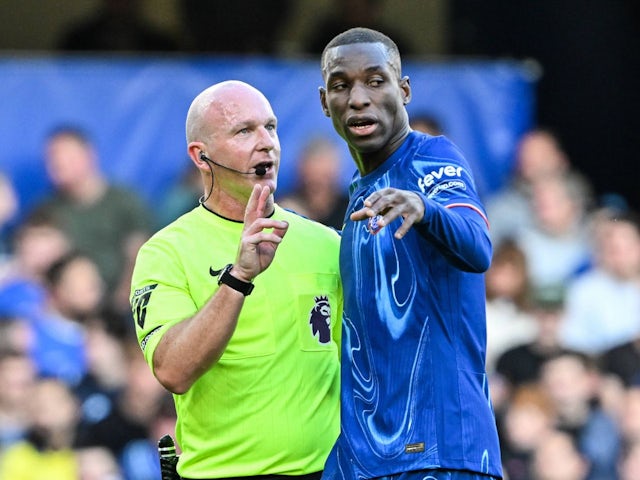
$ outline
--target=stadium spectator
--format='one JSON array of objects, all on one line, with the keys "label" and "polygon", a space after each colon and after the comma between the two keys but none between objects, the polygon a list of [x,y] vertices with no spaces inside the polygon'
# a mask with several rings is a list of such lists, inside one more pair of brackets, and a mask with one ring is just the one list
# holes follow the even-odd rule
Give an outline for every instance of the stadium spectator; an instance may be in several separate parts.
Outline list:
[{"label": "stadium spectator", "polygon": [[[121,457],[121,464],[127,480],[156,480],[161,477],[161,472],[158,457],[158,440],[167,434],[173,435],[175,431],[176,421],[176,414],[173,399],[169,396],[164,396],[161,400],[160,404],[148,427],[149,436],[145,439],[138,439],[128,443]],[[180,451],[178,446],[177,454],[179,455]]]},{"label": "stadium spectator", "polygon": [[640,219],[631,211],[624,213],[611,213],[601,218],[595,223],[593,235],[594,247],[594,264],[592,268],[569,283],[567,287],[565,317],[561,333],[563,341],[569,347],[593,355],[599,355],[608,350],[640,337]]},{"label": "stadium spectator", "polygon": [[69,252],[71,247],[68,239],[55,223],[45,216],[32,215],[24,224],[20,225],[17,232],[14,253],[0,282],[0,314],[19,320],[27,331],[27,350],[37,369],[38,375],[51,376],[62,380],[69,385],[76,385],[84,374],[86,365],[84,357],[84,329],[74,318],[68,318],[56,309],[56,301],[51,294],[61,277],[49,277],[50,269]]},{"label": "stadium spectator", "polygon": [[532,296],[531,312],[536,325],[534,338],[530,341],[516,345],[506,350],[497,358],[495,372],[502,380],[507,382],[508,389],[516,388],[520,385],[538,381],[541,367],[547,359],[567,350],[561,343],[559,333],[564,314],[564,302],[562,291],[553,289],[536,291]]},{"label": "stadium spectator", "polygon": [[79,478],[75,444],[78,423],[79,419],[76,400],[69,388],[63,382],[53,379],[38,379],[30,391],[27,404],[31,423],[24,439],[8,447],[0,459],[0,479],[11,479],[37,480],[45,478],[52,480],[67,480]]},{"label": "stadium spectator", "polygon": [[532,189],[535,184],[553,176],[566,174],[571,167],[568,157],[563,150],[557,137],[549,130],[542,128],[535,128],[524,134],[518,143],[513,164],[513,171],[509,180],[506,185],[496,192],[488,196],[485,203],[491,227],[490,232],[493,243],[498,244],[506,238],[514,238],[526,227],[531,227],[534,216],[534,209],[532,205]]},{"label": "stadium spectator", "polygon": [[131,379],[128,375],[128,358],[124,340],[109,327],[109,322],[98,316],[86,321],[86,347],[87,371],[78,384],[74,387],[74,392],[78,399],[82,413],[82,422],[84,426],[92,425],[105,419],[114,409],[119,396],[127,387],[127,382]]},{"label": "stadium spectator", "polygon": [[345,188],[341,183],[341,154],[339,148],[332,141],[325,138],[314,138],[306,144],[296,164],[298,175],[296,183],[296,190],[289,195],[278,199],[278,204],[284,208],[290,209],[306,217],[337,229],[341,230],[344,223],[344,217],[348,202],[348,196]]},{"label": "stadium spectator", "polygon": [[635,442],[626,446],[622,455],[621,456],[619,464],[619,480],[635,480],[640,478],[640,442]]},{"label": "stadium spectator", "polygon": [[564,352],[546,360],[542,367],[540,375],[540,383],[551,399],[557,414],[556,428],[569,434],[578,449],[589,462],[588,480],[610,480],[615,478],[618,458],[621,446],[620,432],[615,418],[608,412],[603,409],[599,401],[601,377],[594,360],[578,352]]},{"label": "stadium spectator", "polygon": [[486,364],[488,373],[494,372],[496,359],[508,349],[533,340],[536,336],[537,326],[531,311],[531,293],[529,285],[529,281],[527,261],[524,253],[514,241],[507,239],[495,247],[491,264],[485,275],[487,323],[487,343]]},{"label": "stadium spectator", "polygon": [[[124,459],[139,442],[147,442],[151,435],[151,427],[156,417],[159,413],[163,398],[168,394],[158,382],[149,369],[136,343],[131,340],[125,345],[126,361],[126,380],[121,390],[116,393],[114,401],[109,404],[110,408],[102,418],[89,422],[82,422],[77,441],[78,447],[91,447],[102,446],[107,448],[124,469]],[[85,403],[85,408],[92,406]]]},{"label": "stadium spectator", "polygon": [[84,324],[99,313],[105,306],[105,290],[104,283],[97,266],[91,258],[77,251],[71,251],[52,264],[45,274],[48,296],[49,309],[54,311],[61,316]]},{"label": "stadium spectator", "polygon": [[[5,346],[0,351],[0,393],[0,458],[4,451],[13,444],[24,439],[30,426],[30,416],[27,406],[32,387],[37,379],[35,365],[26,353]],[[7,333],[0,329],[1,334]]]},{"label": "stadium spectator", "polygon": [[562,289],[579,274],[591,266],[593,254],[587,219],[591,197],[589,183],[580,175],[573,172],[565,175],[555,175],[533,185],[531,190],[533,214],[533,224],[522,228],[514,238],[525,254],[527,261],[531,289]]},{"label": "stadium spectator", "polygon": [[[78,467],[78,480],[124,480],[125,478],[116,460],[110,452],[104,447],[89,447],[76,450],[76,456]],[[143,480],[136,478],[126,478],[126,480]],[[154,477],[147,477],[155,479],[159,478],[159,473]]]},{"label": "stadium spectator", "polygon": [[[592,480],[597,477],[589,477],[589,461],[579,449],[571,435],[561,430],[552,430],[540,439],[534,452],[531,471],[528,479],[533,480]],[[615,477],[602,477],[601,479],[614,480]]]},{"label": "stadium spectator", "polygon": [[139,246],[147,239],[152,228],[152,218],[143,202],[136,193],[125,187],[111,184],[101,171],[97,152],[85,132],[74,126],[62,126],[54,129],[47,138],[45,146],[45,157],[47,172],[54,186],[54,193],[36,206],[35,211],[43,212],[52,217],[69,237],[74,247],[91,258],[97,265],[106,285],[108,301],[121,311],[128,310],[128,294],[133,263]]},{"label": "stadium spectator", "polygon": [[[42,290],[46,281],[45,274],[52,264],[71,250],[73,246],[72,242],[54,219],[47,215],[35,213],[30,215],[18,225],[12,241],[11,254],[0,267],[0,291],[22,284],[34,291],[33,299],[43,300]],[[14,296],[15,303],[19,304],[21,300],[18,296]]]},{"label": "stadium spectator", "polygon": [[625,391],[623,401],[617,417],[620,432],[625,445],[632,445],[640,442],[640,383],[636,382],[628,387]]},{"label": "stadium spectator", "polygon": [[507,480],[530,480],[534,455],[541,441],[554,430],[556,421],[556,413],[553,403],[544,390],[534,382],[517,386],[499,424],[500,428],[501,447],[503,466]]}]

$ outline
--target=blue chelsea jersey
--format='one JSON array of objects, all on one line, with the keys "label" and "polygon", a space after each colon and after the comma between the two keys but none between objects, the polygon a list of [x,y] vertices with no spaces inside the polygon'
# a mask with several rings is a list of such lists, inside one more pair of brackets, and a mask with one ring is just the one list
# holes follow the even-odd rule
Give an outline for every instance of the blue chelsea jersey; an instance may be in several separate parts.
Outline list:
[{"label": "blue chelsea jersey", "polygon": [[[340,266],[344,289],[341,406],[342,433],[332,454],[337,462],[347,461],[364,479],[406,471],[433,468],[457,469],[502,476],[497,432],[489,395],[484,361],[486,342],[485,295],[483,268],[466,267],[460,245],[478,245],[484,241],[484,257],[490,258],[490,244],[483,207],[478,199],[468,164],[454,145],[444,137],[436,137],[412,132],[398,150],[374,171],[363,177],[356,175],[350,188],[350,203],[341,243]],[[402,221],[398,219],[379,230],[375,219],[353,222],[348,217],[349,213],[362,208],[364,200],[372,193],[386,187],[415,191],[423,196],[426,208],[423,225],[416,225],[399,241],[392,236]],[[451,208],[473,220],[473,228],[463,221],[447,223]]]}]

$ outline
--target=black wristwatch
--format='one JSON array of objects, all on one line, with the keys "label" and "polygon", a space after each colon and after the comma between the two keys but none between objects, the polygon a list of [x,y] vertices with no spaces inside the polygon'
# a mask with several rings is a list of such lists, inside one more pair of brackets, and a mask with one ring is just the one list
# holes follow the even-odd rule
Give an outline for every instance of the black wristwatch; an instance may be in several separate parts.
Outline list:
[{"label": "black wristwatch", "polygon": [[254,287],[254,284],[249,282],[245,282],[234,277],[230,272],[234,264],[229,264],[224,267],[218,278],[218,285],[224,284],[243,294],[244,296],[248,296],[252,291]]}]

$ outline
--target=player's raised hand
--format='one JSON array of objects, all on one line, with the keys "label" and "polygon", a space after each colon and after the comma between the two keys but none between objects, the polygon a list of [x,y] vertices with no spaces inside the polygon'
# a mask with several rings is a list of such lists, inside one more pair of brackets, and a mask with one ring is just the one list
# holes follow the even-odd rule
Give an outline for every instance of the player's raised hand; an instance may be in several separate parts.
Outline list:
[{"label": "player's raised hand", "polygon": [[233,275],[244,281],[251,281],[271,264],[278,246],[282,240],[288,228],[288,222],[265,218],[267,202],[270,195],[270,187],[255,184],[245,210],[244,225]]},{"label": "player's raised hand", "polygon": [[401,225],[394,234],[395,238],[400,239],[404,236],[415,223],[419,222],[423,219],[425,211],[423,200],[417,193],[410,191],[391,188],[385,188],[371,194],[364,202],[364,207],[354,212],[350,215],[351,220],[356,221],[368,219],[379,216],[376,223],[378,228],[373,231],[374,234],[397,218],[402,216],[403,220]]}]

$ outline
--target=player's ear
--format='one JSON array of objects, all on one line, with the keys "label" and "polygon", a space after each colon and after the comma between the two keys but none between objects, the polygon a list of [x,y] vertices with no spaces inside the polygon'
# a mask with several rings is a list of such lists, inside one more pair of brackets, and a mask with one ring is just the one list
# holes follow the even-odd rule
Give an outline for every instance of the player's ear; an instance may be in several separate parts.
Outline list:
[{"label": "player's ear", "polygon": [[403,104],[406,105],[411,101],[412,93],[411,91],[410,80],[408,76],[406,76],[399,80],[399,85],[402,92],[403,100]]},{"label": "player's ear", "polygon": [[319,93],[321,106],[325,116],[330,117],[330,112],[327,105],[326,98],[326,89],[323,87],[319,87]]}]

